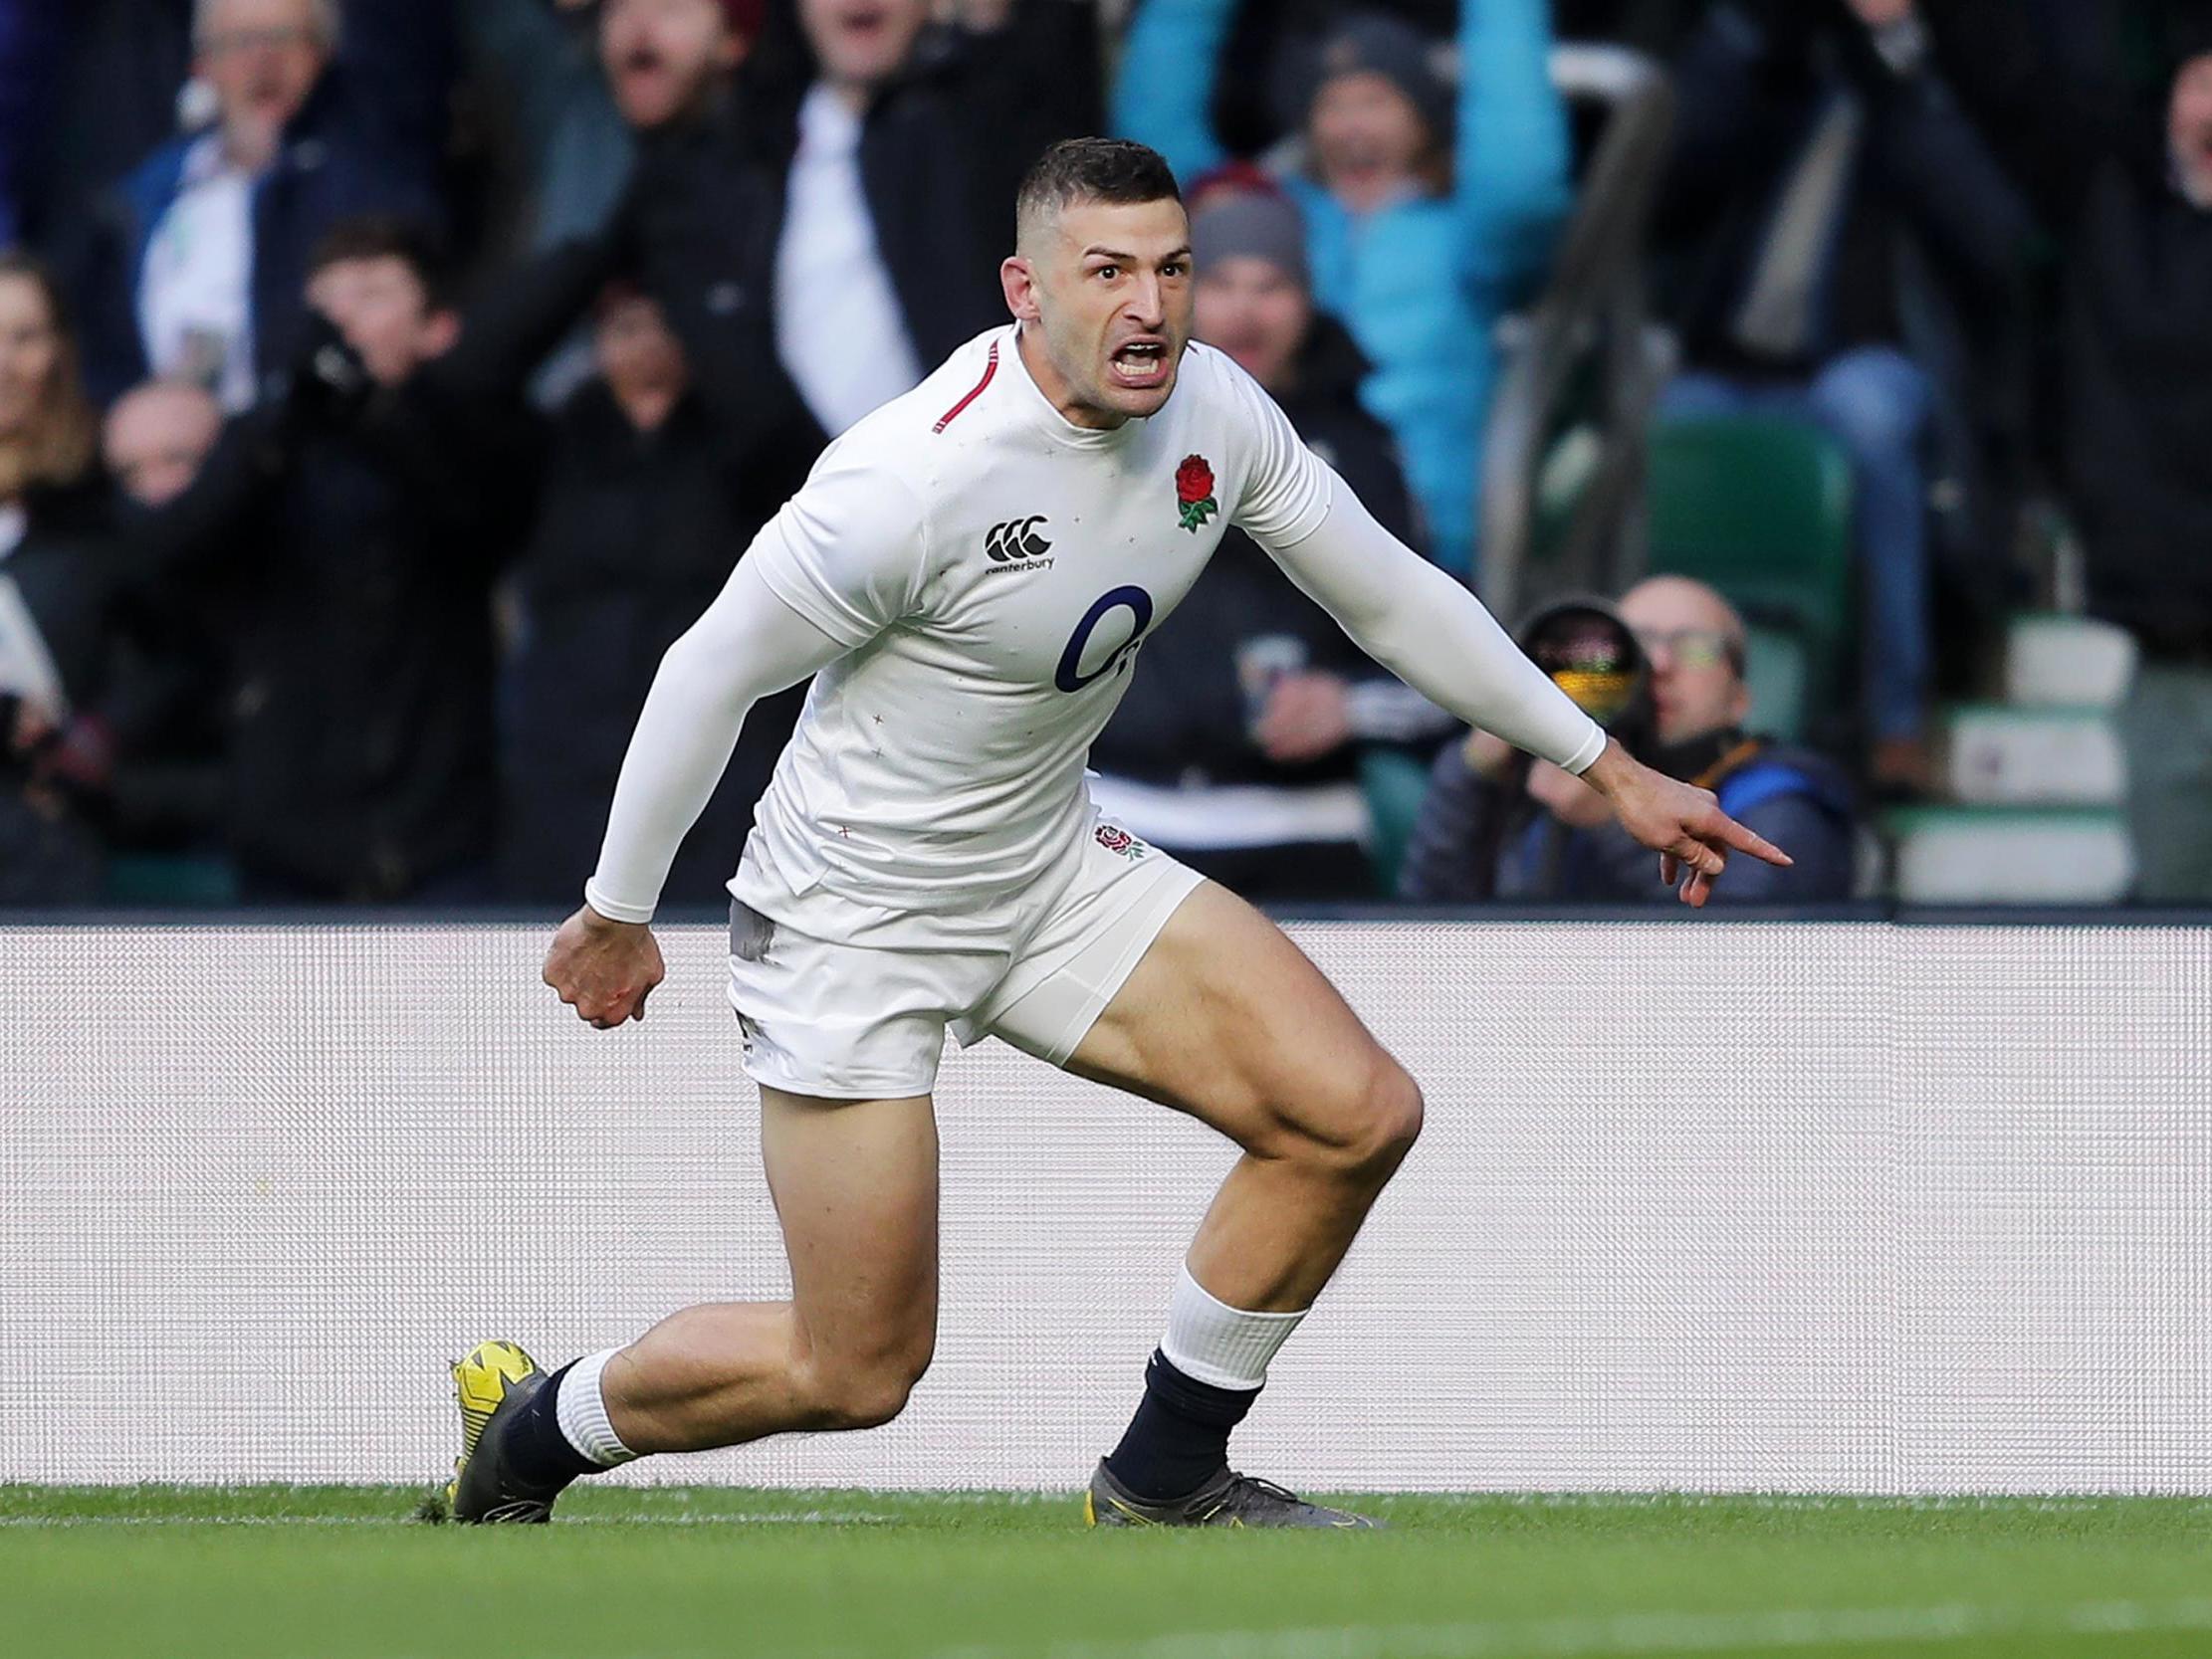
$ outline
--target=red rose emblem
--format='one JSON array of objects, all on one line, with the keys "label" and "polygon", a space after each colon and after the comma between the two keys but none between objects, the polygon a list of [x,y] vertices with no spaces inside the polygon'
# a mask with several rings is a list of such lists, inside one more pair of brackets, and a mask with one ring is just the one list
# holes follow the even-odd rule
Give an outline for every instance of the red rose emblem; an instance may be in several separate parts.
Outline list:
[{"label": "red rose emblem", "polygon": [[1200,455],[1191,455],[1181,463],[1176,478],[1179,506],[1179,521],[1186,530],[1197,532],[1217,510],[1215,475],[1208,461]]},{"label": "red rose emblem", "polygon": [[1100,824],[1096,831],[1096,837],[1100,845],[1110,852],[1125,853],[1133,846],[1134,840],[1130,833],[1116,826]]}]

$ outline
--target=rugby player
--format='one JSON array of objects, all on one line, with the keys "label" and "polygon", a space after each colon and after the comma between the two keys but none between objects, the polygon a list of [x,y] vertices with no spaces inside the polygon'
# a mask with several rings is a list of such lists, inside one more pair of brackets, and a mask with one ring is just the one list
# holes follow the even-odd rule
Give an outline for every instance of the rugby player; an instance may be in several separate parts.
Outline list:
[{"label": "rugby player", "polygon": [[670,649],[636,726],[585,905],[557,931],[544,978],[599,1029],[640,1017],[665,968],[648,925],[677,845],[709,798],[750,706],[816,676],[734,877],[730,992],[762,1103],[763,1158],[790,1259],[789,1302],[698,1306],[549,1376],[511,1342],[483,1343],[455,1367],[466,1444],[450,1507],[462,1522],[543,1522],[569,1481],[641,1455],[725,1446],[787,1431],[867,1428],[898,1414],[932,1355],[938,1298],[937,1145],[931,1099],[944,1037],[997,1037],[1054,1065],[1194,1115],[1242,1148],[1189,1249],[1130,1429],[1092,1474],[1084,1512],[1093,1525],[1367,1526],[1230,1470],[1226,1441],[1421,1129],[1422,1093],[1307,958],[1266,918],[1097,815],[1084,789],[1084,760],[1155,629],[1194,582],[1228,524],[1244,529],[1377,660],[1447,711],[1589,781],[1691,906],[1702,904],[1732,851],[1783,864],[1785,855],[1720,812],[1711,795],[1641,766],[1521,654],[1470,592],[1383,530],[1252,380],[1221,353],[1194,343],[1189,224],[1168,164],[1140,144],[1084,138],[1049,149],[1020,188],[1015,253],[1001,268],[1012,323],[985,334],[832,444],[697,625]]}]

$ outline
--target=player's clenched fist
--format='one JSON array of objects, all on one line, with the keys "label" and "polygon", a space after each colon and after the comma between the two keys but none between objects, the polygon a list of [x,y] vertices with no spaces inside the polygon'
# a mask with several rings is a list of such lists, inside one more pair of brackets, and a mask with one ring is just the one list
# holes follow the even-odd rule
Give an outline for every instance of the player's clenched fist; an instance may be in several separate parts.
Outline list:
[{"label": "player's clenched fist", "polygon": [[666,975],[660,949],[647,925],[613,922],[585,906],[565,921],[557,932],[546,959],[542,978],[584,1020],[598,1029],[613,1029],[631,1019],[643,1020],[645,999]]}]

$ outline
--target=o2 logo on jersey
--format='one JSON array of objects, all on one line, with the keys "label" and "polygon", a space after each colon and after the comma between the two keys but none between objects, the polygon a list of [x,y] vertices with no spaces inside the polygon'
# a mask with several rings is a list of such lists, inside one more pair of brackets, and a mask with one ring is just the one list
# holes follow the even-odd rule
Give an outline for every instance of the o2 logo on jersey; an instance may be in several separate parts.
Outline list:
[{"label": "o2 logo on jersey", "polygon": [[[1053,683],[1062,693],[1073,694],[1126,665],[1153,619],[1156,607],[1152,596],[1142,587],[1127,585],[1108,591],[1091,605],[1073,631],[1059,662]],[[1089,675],[1081,673],[1082,658],[1092,636],[1108,616],[1124,608],[1131,613],[1132,625],[1128,637]]]}]

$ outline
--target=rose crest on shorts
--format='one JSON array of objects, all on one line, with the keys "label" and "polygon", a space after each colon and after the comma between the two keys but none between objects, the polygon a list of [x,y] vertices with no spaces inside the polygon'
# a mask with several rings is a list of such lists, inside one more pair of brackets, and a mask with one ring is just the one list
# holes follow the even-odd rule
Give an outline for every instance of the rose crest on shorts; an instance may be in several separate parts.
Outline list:
[{"label": "rose crest on shorts", "polygon": [[1176,480],[1181,527],[1195,534],[1218,510],[1215,476],[1210,463],[1201,455],[1194,454],[1185,458],[1179,467]]}]

